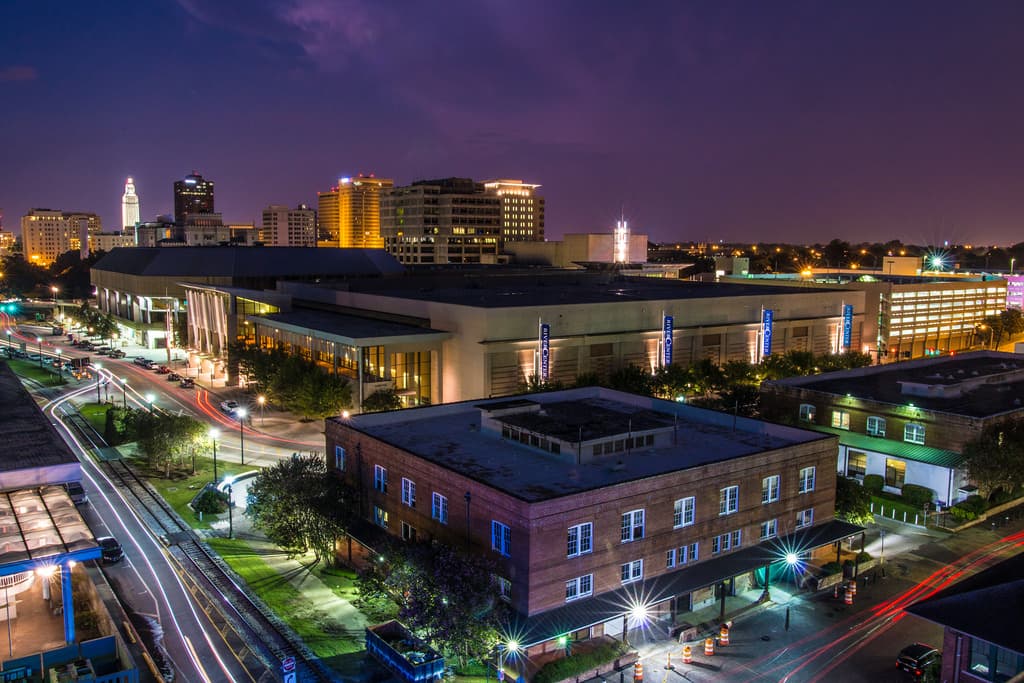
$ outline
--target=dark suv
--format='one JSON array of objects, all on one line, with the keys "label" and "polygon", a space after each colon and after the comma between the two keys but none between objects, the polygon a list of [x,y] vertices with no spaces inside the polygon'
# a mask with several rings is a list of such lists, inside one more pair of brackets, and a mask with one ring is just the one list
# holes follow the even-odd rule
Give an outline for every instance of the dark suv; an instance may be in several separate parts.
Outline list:
[{"label": "dark suv", "polygon": [[123,559],[125,555],[121,545],[114,537],[101,537],[96,539],[101,549],[102,559],[103,563],[116,563]]},{"label": "dark suv", "polygon": [[923,681],[934,680],[933,669],[936,668],[941,656],[938,650],[932,646],[921,643],[916,643],[906,647],[899,653],[896,663],[897,668],[909,675],[914,680]]}]

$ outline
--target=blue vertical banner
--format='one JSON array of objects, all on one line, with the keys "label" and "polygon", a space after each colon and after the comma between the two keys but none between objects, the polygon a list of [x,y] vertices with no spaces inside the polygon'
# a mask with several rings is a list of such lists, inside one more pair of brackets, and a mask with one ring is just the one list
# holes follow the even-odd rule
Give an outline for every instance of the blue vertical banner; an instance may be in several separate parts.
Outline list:
[{"label": "blue vertical banner", "polygon": [[849,350],[851,346],[852,340],[853,314],[853,310],[854,308],[852,304],[844,304],[843,309],[842,345],[844,350]]},{"label": "blue vertical banner", "polygon": [[549,380],[550,362],[550,325],[543,323],[540,326],[540,379],[545,382]]},{"label": "blue vertical banner", "polygon": [[762,309],[762,357],[771,355],[772,349],[773,319],[773,309]]},{"label": "blue vertical banner", "polygon": [[672,364],[673,352],[673,332],[674,320],[673,316],[667,315],[663,315],[663,366],[668,366]]}]

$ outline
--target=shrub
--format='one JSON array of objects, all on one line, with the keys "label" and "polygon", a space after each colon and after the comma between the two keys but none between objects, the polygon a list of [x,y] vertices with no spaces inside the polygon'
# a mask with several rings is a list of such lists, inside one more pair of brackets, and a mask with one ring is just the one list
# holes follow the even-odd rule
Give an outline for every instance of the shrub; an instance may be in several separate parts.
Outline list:
[{"label": "shrub", "polygon": [[921,509],[926,503],[930,503],[934,498],[934,491],[927,487],[911,484],[905,484],[902,489],[902,497],[903,501],[915,508]]},{"label": "shrub", "polygon": [[227,495],[211,487],[207,487],[197,495],[192,504],[193,509],[198,513],[211,514],[221,513],[227,510]]},{"label": "shrub", "polygon": [[533,678],[534,683],[551,683],[576,676],[597,668],[614,660],[624,652],[620,643],[608,643],[598,647],[592,651],[555,660],[542,667]]},{"label": "shrub", "polygon": [[822,566],[822,571],[825,576],[836,574],[842,571],[842,566],[838,562],[832,561]]},{"label": "shrub", "polygon": [[857,554],[856,559],[856,563],[863,563],[871,560],[872,558],[871,554],[865,551],[862,551]]},{"label": "shrub", "polygon": [[985,499],[978,495],[973,495],[957,504],[960,507],[973,513],[977,516],[985,512],[989,507]]},{"label": "shrub", "polygon": [[863,487],[873,494],[877,494],[881,492],[884,486],[884,479],[881,475],[873,474],[864,476]]},{"label": "shrub", "polygon": [[958,504],[950,508],[949,511],[954,520],[961,522],[971,521],[977,518],[977,514],[962,507]]},{"label": "shrub", "polygon": [[1014,499],[1014,495],[1013,492],[1008,491],[1000,487],[993,490],[989,496],[989,504],[992,506],[1000,505]]}]

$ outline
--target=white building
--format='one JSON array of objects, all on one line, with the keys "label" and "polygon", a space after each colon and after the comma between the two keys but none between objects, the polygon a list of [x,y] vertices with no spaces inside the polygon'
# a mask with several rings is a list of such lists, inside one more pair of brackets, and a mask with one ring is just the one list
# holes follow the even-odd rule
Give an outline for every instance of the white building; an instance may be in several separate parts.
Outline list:
[{"label": "white building", "polygon": [[316,225],[317,217],[316,212],[306,205],[301,204],[294,209],[281,205],[271,205],[263,210],[259,240],[269,246],[316,247]]},{"label": "white building", "polygon": [[134,231],[135,226],[140,220],[140,204],[138,195],[136,193],[134,182],[132,177],[128,177],[125,184],[124,193],[122,197],[122,225],[124,233],[130,233]]}]

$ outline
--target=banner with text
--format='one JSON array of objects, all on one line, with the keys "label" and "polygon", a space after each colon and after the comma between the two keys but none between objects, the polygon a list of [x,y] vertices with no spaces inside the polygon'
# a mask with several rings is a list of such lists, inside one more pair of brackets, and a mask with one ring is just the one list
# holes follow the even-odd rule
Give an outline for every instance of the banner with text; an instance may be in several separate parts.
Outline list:
[{"label": "banner with text", "polygon": [[763,309],[762,316],[762,357],[771,355],[772,349],[773,319],[773,309]]},{"label": "banner with text", "polygon": [[673,325],[674,321],[673,316],[665,315],[663,318],[663,365],[667,367],[672,364],[673,346]]}]

